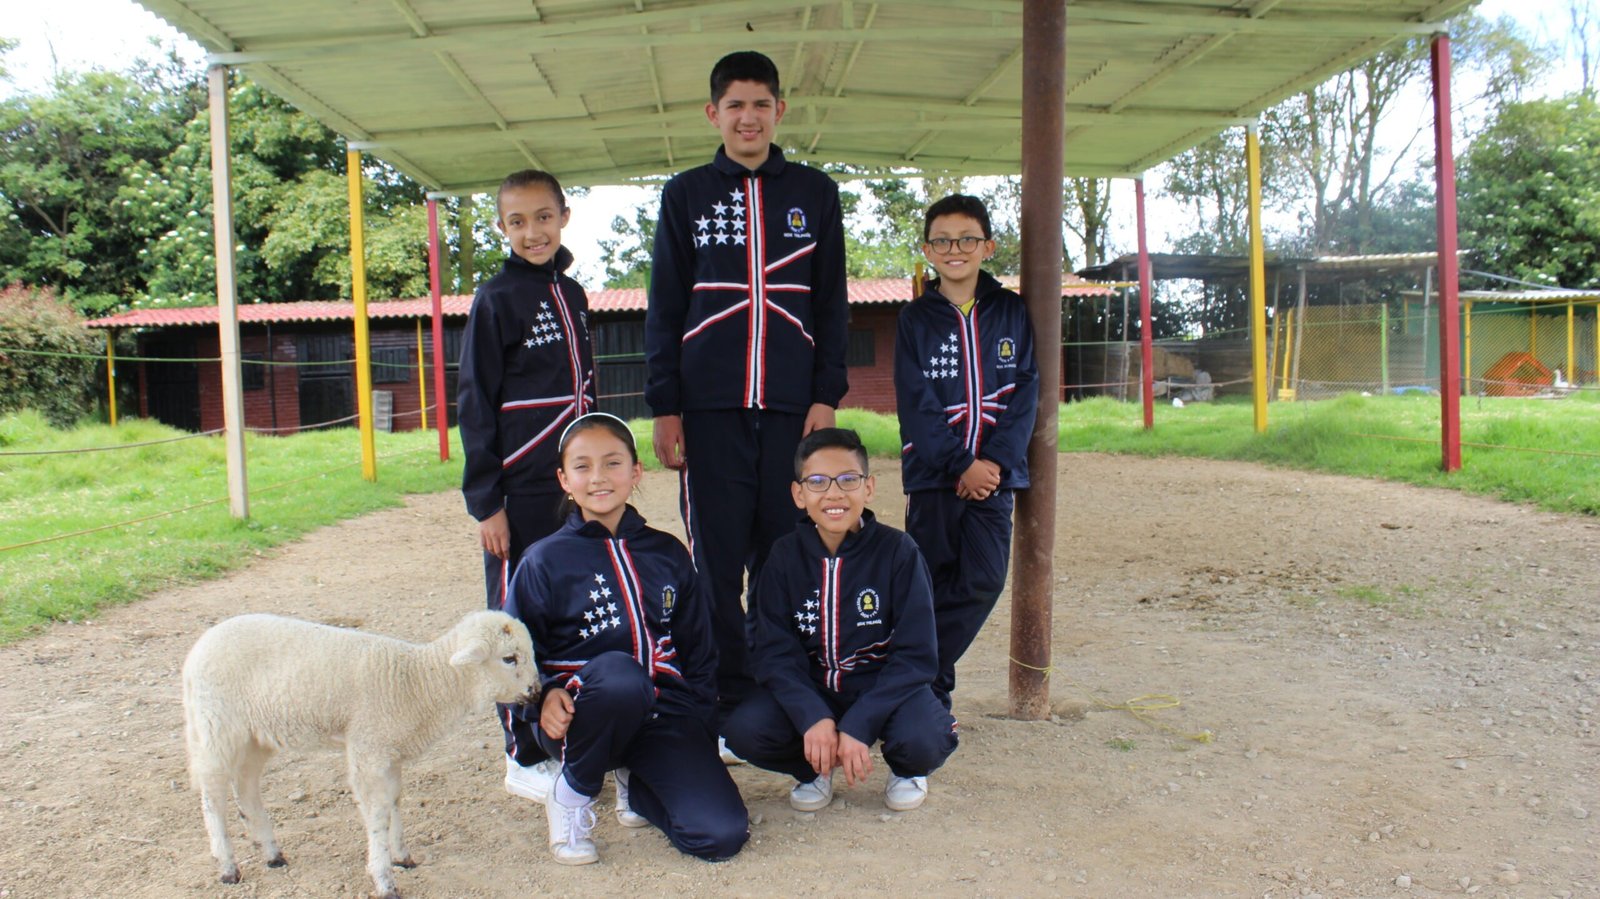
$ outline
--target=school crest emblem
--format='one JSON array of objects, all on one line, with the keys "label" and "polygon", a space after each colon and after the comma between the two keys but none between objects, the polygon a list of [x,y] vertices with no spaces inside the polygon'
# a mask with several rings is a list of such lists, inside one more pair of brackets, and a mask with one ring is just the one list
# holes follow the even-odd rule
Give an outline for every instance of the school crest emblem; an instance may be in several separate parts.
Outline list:
[{"label": "school crest emblem", "polygon": [[867,587],[860,591],[856,598],[856,607],[859,615],[863,620],[877,619],[881,612],[881,597],[873,588]]},{"label": "school crest emblem", "polygon": [[664,620],[670,619],[675,608],[676,598],[676,591],[673,585],[668,585],[663,588],[661,596],[661,604]]},{"label": "school crest emblem", "polygon": [[1009,337],[1000,338],[998,345],[998,358],[1001,363],[1014,363],[1016,351],[1015,341]]}]

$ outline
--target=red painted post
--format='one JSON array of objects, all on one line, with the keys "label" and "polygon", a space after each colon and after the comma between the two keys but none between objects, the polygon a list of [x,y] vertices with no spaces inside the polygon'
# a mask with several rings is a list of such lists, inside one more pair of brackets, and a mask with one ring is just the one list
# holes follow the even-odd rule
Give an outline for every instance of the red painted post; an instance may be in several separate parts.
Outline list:
[{"label": "red painted post", "polygon": [[1147,243],[1147,234],[1145,208],[1145,195],[1143,178],[1135,179],[1138,258],[1138,275],[1140,284],[1141,346],[1141,388],[1144,422],[1144,427],[1148,430],[1153,429],[1153,410],[1154,404],[1153,377],[1152,269]]},{"label": "red painted post", "polygon": [[1436,211],[1438,271],[1442,469],[1448,473],[1461,468],[1459,307],[1458,287],[1456,183],[1453,159],[1450,96],[1450,38],[1441,32],[1434,37],[1431,50],[1431,67],[1435,113],[1436,164]]},{"label": "red painted post", "polygon": [[433,346],[433,359],[436,413],[435,418],[439,434],[439,452],[441,461],[449,461],[448,420],[448,409],[442,317],[442,301],[437,199],[429,198],[426,202],[427,208],[431,306],[431,330]]}]

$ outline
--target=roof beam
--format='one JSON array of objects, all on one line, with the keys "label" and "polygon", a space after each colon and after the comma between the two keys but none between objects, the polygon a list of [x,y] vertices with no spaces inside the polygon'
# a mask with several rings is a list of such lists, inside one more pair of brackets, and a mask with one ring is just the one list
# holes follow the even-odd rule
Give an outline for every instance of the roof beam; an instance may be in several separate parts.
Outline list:
[{"label": "roof beam", "polygon": [[212,53],[236,51],[239,47],[232,38],[205,18],[192,10],[181,0],[142,0],[141,5],[173,24],[194,39],[205,44]]},{"label": "roof beam", "polygon": [[1103,0],[1083,0],[1067,7],[1069,35],[1076,24],[1098,22],[1137,26],[1141,36],[1153,33],[1182,34],[1245,34],[1271,36],[1303,36],[1308,34],[1343,37],[1373,37],[1431,33],[1437,29],[1436,24],[1414,21],[1408,18],[1384,18],[1380,15],[1345,16],[1321,14],[1292,15],[1284,13],[1271,17],[1252,17],[1248,11],[1222,10],[1210,7],[1140,2],[1107,2]]},{"label": "roof beam", "polygon": [[[838,98],[842,96],[848,79],[865,44],[865,40],[861,39],[854,42],[843,71],[836,81],[832,96]],[[853,4],[847,0],[841,3],[841,14],[844,28],[854,30],[854,21]],[[827,124],[829,116],[825,112],[807,147],[809,152],[814,152],[823,135],[822,126]],[[863,32],[870,30],[878,11],[879,5],[875,3],[870,7],[862,27]]]},{"label": "roof beam", "polygon": [[[972,107],[1022,55],[1022,48],[1020,42],[1015,49],[989,72],[959,103],[964,107]],[[908,161],[913,160],[929,145],[938,133],[934,130],[928,130],[903,154]]]}]

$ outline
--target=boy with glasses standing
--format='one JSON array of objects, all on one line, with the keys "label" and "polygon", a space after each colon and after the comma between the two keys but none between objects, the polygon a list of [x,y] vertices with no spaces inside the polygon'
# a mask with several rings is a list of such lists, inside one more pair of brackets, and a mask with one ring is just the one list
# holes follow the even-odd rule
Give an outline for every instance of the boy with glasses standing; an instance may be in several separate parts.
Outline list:
[{"label": "boy with glasses standing", "polygon": [[904,533],[877,522],[867,505],[875,494],[866,452],[855,431],[824,427],[803,438],[795,454],[792,499],[808,518],[775,544],[752,595],[753,640],[752,667],[759,685],[725,722],[728,747],[754,765],[795,778],[789,801],[794,809],[814,812],[832,802],[834,768],[842,768],[848,786],[863,782],[872,771],[869,748],[878,740],[890,771],[883,801],[893,811],[919,808],[927,794],[927,778],[958,746],[953,719],[930,689],[936,664],[932,595],[926,567],[913,542]]},{"label": "boy with glasses standing", "polygon": [[908,495],[906,528],[926,559],[932,579],[938,650],[938,672],[932,690],[949,710],[957,663],[976,637],[1003,590],[1009,565],[1014,490],[1030,486],[1026,457],[1039,397],[1030,323],[1023,300],[979,267],[995,250],[989,215],[981,199],[954,194],[932,204],[926,212],[923,252],[939,276],[899,316],[893,369],[902,446],[903,489]]}]

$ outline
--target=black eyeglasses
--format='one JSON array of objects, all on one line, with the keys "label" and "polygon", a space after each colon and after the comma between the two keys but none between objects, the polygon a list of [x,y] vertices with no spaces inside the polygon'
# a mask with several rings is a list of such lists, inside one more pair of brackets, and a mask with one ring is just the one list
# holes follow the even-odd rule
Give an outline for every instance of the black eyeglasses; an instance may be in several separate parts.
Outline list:
[{"label": "black eyeglasses", "polygon": [[946,238],[942,237],[929,239],[927,243],[939,254],[950,254],[954,248],[962,252],[973,252],[984,238],[973,236],[964,236],[957,238]]},{"label": "black eyeglasses", "polygon": [[841,491],[848,492],[853,492],[861,487],[867,477],[863,474],[852,472],[847,472],[834,477],[818,474],[802,478],[798,481],[806,491],[813,493],[825,493],[832,484],[837,484]]}]

